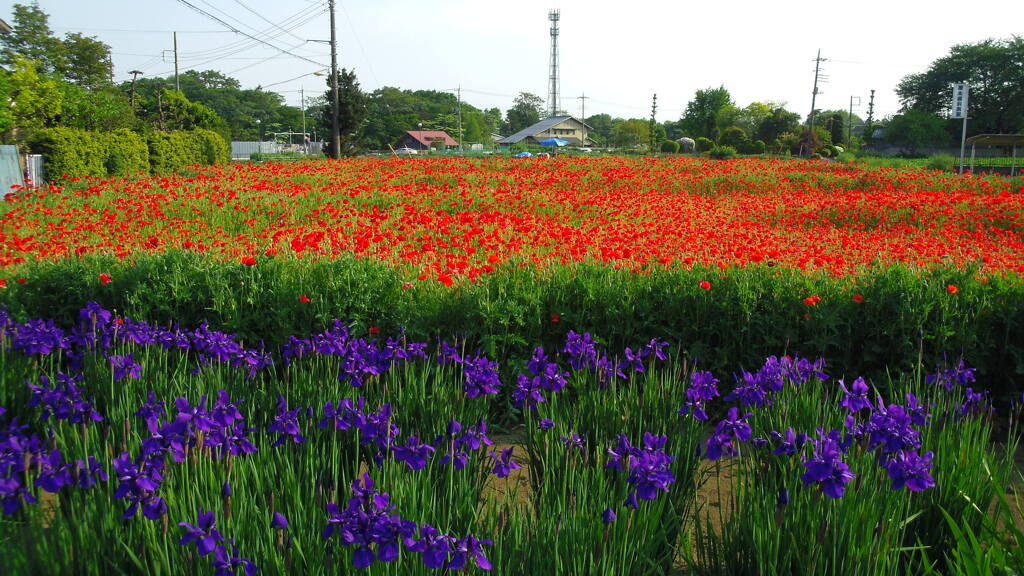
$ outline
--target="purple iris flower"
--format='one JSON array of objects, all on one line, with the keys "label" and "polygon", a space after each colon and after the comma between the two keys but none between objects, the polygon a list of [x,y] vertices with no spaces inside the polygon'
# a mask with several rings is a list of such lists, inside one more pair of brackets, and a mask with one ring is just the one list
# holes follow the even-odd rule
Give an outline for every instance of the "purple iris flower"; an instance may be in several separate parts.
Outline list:
[{"label": "purple iris flower", "polygon": [[547,418],[543,418],[538,421],[537,427],[541,430],[546,431],[551,429],[554,427],[554,423],[551,419]]},{"label": "purple iris flower", "polygon": [[213,551],[213,558],[210,563],[215,569],[215,576],[236,576],[238,568],[242,568],[243,572],[246,576],[253,576],[258,571],[257,567],[251,560],[240,557],[238,549],[233,539],[229,539],[226,544],[222,543],[217,544]]},{"label": "purple iris flower", "polygon": [[788,455],[794,455],[800,452],[804,445],[810,438],[805,434],[796,434],[793,428],[787,428],[784,434],[772,430],[769,435],[776,444],[773,454],[777,456]]},{"label": "purple iris flower", "polygon": [[849,471],[849,467],[841,459],[842,454],[839,443],[832,434],[826,435],[822,434],[820,440],[811,440],[813,448],[812,456],[802,464],[807,471],[800,476],[805,486],[812,484],[817,484],[825,495],[831,498],[841,498],[844,494],[846,486],[856,475]]},{"label": "purple iris flower", "polygon": [[517,383],[512,394],[513,402],[515,407],[521,408],[525,405],[527,409],[535,412],[537,408],[537,404],[545,402],[545,398],[541,392],[541,381],[540,377],[536,377],[530,378],[525,375],[519,374],[517,379]]},{"label": "purple iris flower", "polygon": [[471,399],[482,395],[495,395],[499,393],[502,384],[499,377],[499,365],[483,356],[477,356],[473,358],[467,358],[463,364],[464,378],[464,391],[467,397]]},{"label": "purple iris flower", "polygon": [[589,333],[585,333],[582,335],[570,330],[567,335],[566,340],[566,344],[561,352],[567,356],[569,364],[573,370],[580,370],[585,368],[593,371],[597,365],[598,355],[595,342]]},{"label": "purple iris flower", "polygon": [[142,370],[142,366],[134,361],[133,353],[124,355],[113,355],[109,357],[113,372],[114,381],[118,382],[126,378],[137,379],[141,377]]},{"label": "purple iris flower", "polygon": [[179,546],[186,546],[194,542],[200,556],[205,556],[213,552],[218,542],[224,541],[216,526],[216,520],[214,512],[210,511],[204,512],[200,507],[197,521],[195,525],[187,522],[182,522],[178,525],[186,529],[186,533],[179,542]]},{"label": "purple iris flower", "polygon": [[270,526],[273,529],[284,530],[288,528],[288,521],[284,515],[278,512],[274,512]]},{"label": "purple iris flower", "polygon": [[66,420],[72,424],[103,421],[102,417],[94,410],[91,402],[84,400],[84,389],[77,384],[81,377],[66,374],[61,372],[57,374],[55,382],[51,382],[50,378],[45,375],[39,375],[40,385],[27,384],[33,396],[29,401],[29,407],[41,406],[43,410],[40,420],[44,421],[51,417],[57,420]]},{"label": "purple iris flower", "polygon": [[602,520],[605,525],[607,525],[615,522],[617,518],[616,514],[612,508],[607,507],[602,514]]},{"label": "purple iris flower", "polygon": [[163,466],[162,460],[145,459],[141,465],[134,463],[126,452],[113,460],[113,465],[119,484],[114,494],[115,499],[125,499],[129,501],[129,507],[123,515],[123,519],[132,519],[140,508],[145,518],[152,520],[156,520],[167,513],[167,506],[161,497],[156,495],[163,481],[161,470]]},{"label": "purple iris flower", "polygon": [[898,490],[904,487],[911,491],[923,491],[936,485],[934,480],[930,473],[932,465],[933,454],[930,450],[920,457],[916,450],[901,450],[888,458],[882,465],[887,471],[892,483],[892,490]]},{"label": "purple iris flower", "polygon": [[926,383],[930,385],[937,384],[944,386],[947,390],[951,390],[956,386],[965,386],[976,381],[975,368],[967,368],[962,358],[957,365],[951,368],[943,369],[937,369],[937,372],[926,376]]},{"label": "purple iris flower", "polygon": [[510,447],[501,451],[501,456],[496,455],[493,450],[488,453],[494,462],[494,467],[492,471],[498,478],[505,478],[514,470],[522,467],[511,459],[515,447]]},{"label": "purple iris flower", "polygon": [[473,559],[477,567],[486,571],[491,570],[492,566],[490,562],[486,557],[483,546],[490,546],[494,543],[490,540],[480,540],[470,533],[465,538],[457,540],[453,547],[452,554],[452,560],[448,563],[447,567],[455,572],[465,567],[469,559]]},{"label": "purple iris flower", "polygon": [[414,540],[411,536],[405,539],[406,548],[411,552],[422,554],[423,563],[428,569],[437,570],[445,568],[453,551],[456,541],[454,537],[440,533],[437,529],[428,524],[421,524],[419,528],[419,538]]},{"label": "purple iris flower", "polygon": [[868,398],[869,388],[863,378],[859,377],[850,385],[852,386],[848,390],[843,379],[839,379],[839,385],[844,395],[839,406],[847,408],[848,412],[855,413],[865,409],[871,410],[872,404]]},{"label": "purple iris flower", "polygon": [[710,371],[694,371],[691,375],[691,386],[687,388],[686,393],[687,400],[683,408],[677,412],[682,415],[691,414],[698,421],[707,421],[708,417],[705,410],[705,404],[720,395],[716,385],[720,382]]},{"label": "purple iris flower", "polygon": [[76,460],[76,470],[75,475],[77,479],[77,485],[83,489],[90,489],[98,483],[108,481],[108,476],[103,467],[93,456],[89,456],[87,461],[81,460]]},{"label": "purple iris flower", "polygon": [[277,433],[278,437],[272,445],[276,447],[284,443],[290,439],[293,443],[300,444],[305,442],[306,440],[302,434],[298,422],[298,416],[303,410],[300,408],[288,410],[286,401],[283,395],[279,395],[277,410],[273,422],[268,429],[268,433]]},{"label": "purple iris flower", "polygon": [[572,431],[568,436],[561,436],[561,442],[565,445],[567,450],[575,448],[581,452],[585,453],[586,449],[586,441],[585,436],[582,436]]},{"label": "purple iris flower", "polygon": [[413,470],[421,470],[426,467],[427,461],[435,452],[435,448],[427,443],[421,443],[417,436],[409,436],[405,445],[397,445],[393,446],[392,450],[395,460],[406,463],[409,468]]}]

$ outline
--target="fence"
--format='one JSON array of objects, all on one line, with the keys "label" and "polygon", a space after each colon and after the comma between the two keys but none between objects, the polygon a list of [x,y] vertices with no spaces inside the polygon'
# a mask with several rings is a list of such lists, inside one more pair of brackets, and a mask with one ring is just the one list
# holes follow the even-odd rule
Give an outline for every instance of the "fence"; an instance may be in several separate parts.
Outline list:
[{"label": "fence", "polygon": [[[249,160],[254,153],[267,154],[278,154],[292,152],[303,153],[302,145],[298,144],[282,144],[271,141],[260,142],[252,141],[231,141],[231,156],[232,160]],[[311,142],[307,144],[308,150],[305,152],[310,155],[318,155],[322,153],[322,142]]]}]

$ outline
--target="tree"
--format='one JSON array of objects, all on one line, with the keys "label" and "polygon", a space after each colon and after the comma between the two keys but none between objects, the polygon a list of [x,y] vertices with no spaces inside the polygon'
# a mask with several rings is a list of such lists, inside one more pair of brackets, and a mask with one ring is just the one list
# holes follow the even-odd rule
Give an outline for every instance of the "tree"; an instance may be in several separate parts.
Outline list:
[{"label": "tree", "polygon": [[758,126],[755,134],[757,139],[761,140],[767,143],[773,143],[784,134],[795,134],[799,132],[800,120],[800,115],[796,113],[788,111],[783,106],[777,106],[772,110],[770,115],[762,120]]},{"label": "tree", "polygon": [[10,86],[10,104],[13,128],[23,131],[19,138],[27,137],[32,130],[58,125],[64,103],[64,95],[57,80],[37,72],[36,62],[17,56],[13,62],[14,66],[9,76]]},{"label": "tree", "polygon": [[639,119],[630,119],[622,122],[615,127],[612,137],[612,144],[619,147],[635,147],[648,144],[650,137],[650,127],[647,121]]},{"label": "tree", "polygon": [[501,134],[504,129],[504,122],[500,108],[494,107],[484,111],[484,119],[486,127],[488,131],[488,137],[492,134]]},{"label": "tree", "polygon": [[129,98],[125,93],[116,87],[110,86],[93,90],[86,90],[75,84],[63,83],[61,87],[64,101],[61,116],[61,125],[86,130],[108,132],[123,128],[136,129],[141,126],[132,109]]},{"label": "tree", "polygon": [[509,134],[513,134],[540,121],[541,118],[544,113],[544,99],[534,94],[525,92],[521,92],[513,101],[513,106],[507,111],[506,116]]},{"label": "tree", "polygon": [[12,9],[12,22],[13,32],[6,34],[0,34],[0,65],[11,70],[15,65],[15,60],[19,57],[35,62],[34,68],[38,73],[45,74],[59,72],[65,68],[62,42],[53,35],[48,22],[48,15],[36,5],[13,4]]},{"label": "tree", "polygon": [[93,37],[87,37],[77,33],[68,33],[62,42],[63,50],[63,56],[59,70],[65,80],[84,88],[92,90],[112,85],[113,65],[109,46]]},{"label": "tree", "polygon": [[[338,72],[338,111],[339,147],[342,155],[352,155],[358,153],[363,145],[363,131],[368,115],[368,97],[361,90],[354,70],[343,69]],[[326,150],[330,151],[334,149],[332,139],[332,92],[330,88],[330,78],[327,79],[328,89],[324,95],[325,100],[320,117],[320,128],[327,146]]]},{"label": "tree", "polygon": [[680,125],[685,135],[692,138],[703,137],[715,139],[719,136],[719,116],[728,111],[728,107],[734,107],[730,94],[724,87],[697,90],[694,99],[689,102],[680,121]]},{"label": "tree", "polygon": [[[954,46],[948,55],[933,62],[926,72],[905,76],[897,88],[904,113],[914,110],[940,116],[949,114],[951,103],[951,84],[965,81],[969,86],[969,115],[968,130],[972,133],[1013,133],[1024,128],[1024,38],[1016,36],[1009,39],[999,40],[989,39],[976,44],[963,44]],[[948,121],[946,128],[952,133],[959,133],[960,121]]]},{"label": "tree", "polygon": [[942,146],[947,145],[951,137],[945,129],[946,121],[933,114],[918,110],[911,110],[904,114],[895,116],[888,122],[884,138],[892,143],[905,147],[911,153],[917,153],[923,147]]},{"label": "tree", "polygon": [[[585,123],[592,128],[588,133],[589,137],[603,144],[607,144],[611,142],[614,130],[617,123],[610,115],[604,113],[593,115],[585,120]],[[621,118],[618,123],[622,123]]]}]

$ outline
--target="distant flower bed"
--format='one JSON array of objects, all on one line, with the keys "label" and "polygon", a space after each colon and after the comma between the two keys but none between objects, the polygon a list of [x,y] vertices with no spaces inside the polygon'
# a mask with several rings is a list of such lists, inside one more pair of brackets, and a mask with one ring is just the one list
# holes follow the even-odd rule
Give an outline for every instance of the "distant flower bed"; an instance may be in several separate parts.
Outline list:
[{"label": "distant flower bed", "polygon": [[183,248],[253,265],[266,258],[330,259],[349,254],[413,268],[421,277],[446,283],[490,273],[501,262],[522,261],[548,265],[570,262],[596,262],[634,269],[668,266],[738,266],[760,263],[845,274],[882,264],[900,263],[925,268],[979,265],[985,272],[1024,271],[1024,195],[1006,179],[957,176],[928,171],[871,170],[845,164],[755,159],[719,162],[688,158],[568,158],[540,161],[505,159],[358,159],[316,162],[251,164],[198,168],[194,176],[151,177],[134,180],[73,180],[63,188],[21,190],[7,199],[0,217],[0,266],[87,253],[109,253],[125,259],[138,252]]}]

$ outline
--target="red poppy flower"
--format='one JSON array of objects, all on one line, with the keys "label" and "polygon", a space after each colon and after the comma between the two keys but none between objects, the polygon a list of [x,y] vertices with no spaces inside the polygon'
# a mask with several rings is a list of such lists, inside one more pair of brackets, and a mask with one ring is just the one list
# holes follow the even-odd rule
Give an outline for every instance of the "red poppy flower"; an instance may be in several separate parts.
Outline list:
[{"label": "red poppy flower", "polygon": [[803,299],[803,303],[807,306],[815,306],[821,301],[821,297],[816,294]]},{"label": "red poppy flower", "polygon": [[299,302],[303,304],[309,303],[311,301],[310,300],[307,295],[303,294],[299,294]]},{"label": "red poppy flower", "polygon": [[26,283],[28,279],[24,278],[18,278],[16,281],[17,283],[22,285]]},{"label": "red poppy flower", "polygon": [[947,292],[951,294],[955,294],[959,291],[957,286],[953,284],[949,284],[946,288]]},{"label": "red poppy flower", "polygon": [[702,290],[709,291],[711,290],[711,283],[706,280],[699,282],[699,286]]},{"label": "red poppy flower", "polygon": [[7,287],[7,283],[6,279],[0,279],[0,289],[6,289]]},{"label": "red poppy flower", "polygon": [[111,276],[107,273],[100,273],[99,276],[99,280],[102,285],[106,285],[112,282]]},{"label": "red poppy flower", "polygon": [[864,301],[864,297],[860,294],[854,294],[852,297],[853,302],[859,304],[863,303]]},{"label": "red poppy flower", "polygon": [[551,316],[551,322],[554,323],[558,323],[560,320],[560,315],[557,313],[552,313]]},{"label": "red poppy flower", "polygon": [[241,263],[246,266],[252,266],[256,265],[256,261],[254,257],[250,256],[245,256],[241,258]]},{"label": "red poppy flower", "polygon": [[377,326],[373,326],[369,327],[368,331],[370,335],[378,335],[380,331],[379,327]]},{"label": "red poppy flower", "polygon": [[414,284],[411,282],[404,282],[402,286],[403,290],[408,290],[414,288]]}]

